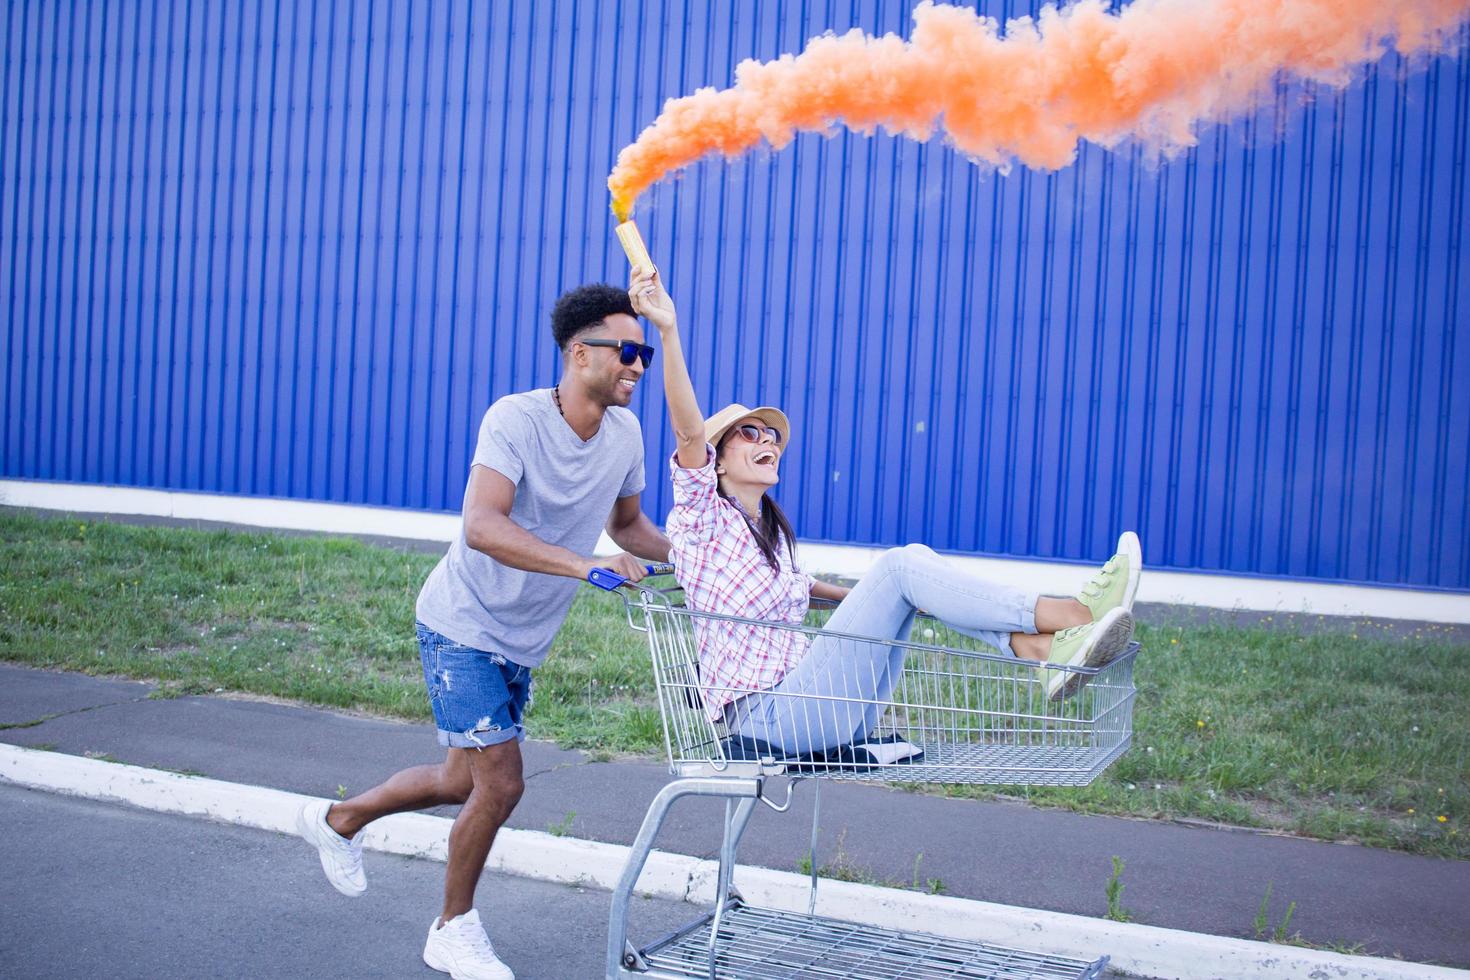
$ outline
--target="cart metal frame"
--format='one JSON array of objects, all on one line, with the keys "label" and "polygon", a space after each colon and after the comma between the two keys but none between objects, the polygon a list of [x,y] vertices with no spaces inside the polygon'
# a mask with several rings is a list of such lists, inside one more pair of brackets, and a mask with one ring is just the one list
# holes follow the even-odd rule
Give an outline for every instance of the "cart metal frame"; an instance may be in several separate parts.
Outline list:
[{"label": "cart metal frame", "polygon": [[[865,637],[822,630],[820,611],[802,625],[780,625],[689,610],[670,598],[677,590],[660,591],[641,585],[623,594],[629,625],[648,638],[672,781],[657,794],[646,814],[612,899],[605,974],[609,980],[816,978],[1093,978],[1101,975],[1108,957],[1087,961],[841,922],[815,915],[817,884],[814,815],[811,894],[806,915],[747,906],[733,882],[738,845],[758,803],[784,813],[800,779],[1086,786],[1131,745],[1135,643],[1108,664],[1088,669],[1034,665],[1000,653],[929,618],[918,619],[908,641]],[[707,699],[724,693],[701,685],[698,658],[698,631],[723,622],[904,649],[905,668],[889,699],[879,703],[882,733],[920,748],[923,754],[885,764],[844,751],[795,756],[733,738],[721,713],[707,710]],[[688,796],[723,798],[726,802],[714,909],[673,933],[640,948],[628,941],[629,901],[671,806]],[[1086,683],[1068,698],[1054,701],[1047,696],[1048,670],[1076,674],[1067,686]],[[811,713],[849,698],[812,698]],[[769,792],[772,779],[788,778],[783,799]]]}]

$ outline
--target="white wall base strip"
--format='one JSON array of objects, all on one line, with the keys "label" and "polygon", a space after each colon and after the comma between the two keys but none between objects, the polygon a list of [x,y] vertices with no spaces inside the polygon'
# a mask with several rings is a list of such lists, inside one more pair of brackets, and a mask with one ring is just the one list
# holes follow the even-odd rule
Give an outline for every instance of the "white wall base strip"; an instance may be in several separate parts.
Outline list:
[{"label": "white wall base strip", "polygon": [[84,513],[105,513],[225,522],[266,528],[374,535],[413,540],[452,541],[458,532],[460,516],[453,514],[272,498],[207,494],[85,484],[0,480],[0,505]]},{"label": "white wall base strip", "polygon": [[[1136,597],[1137,602],[1191,605],[1219,609],[1429,621],[1439,623],[1470,623],[1470,595],[1427,591],[1294,580],[1146,569]],[[1095,572],[1093,566],[951,554],[944,557],[980,577],[1007,583],[1018,589],[1050,595],[1072,595]],[[881,549],[826,544],[806,543],[799,551],[807,571],[859,577],[883,553]]]},{"label": "white wall base strip", "polygon": [[[1330,977],[1336,980],[1467,980],[1470,972],[1220,937],[824,879],[819,888],[818,914],[845,920],[1090,959],[1103,953],[1112,956],[1112,967],[1143,977],[1209,980],[1220,977]],[[133,805],[155,811],[200,817],[288,834],[294,833],[295,812],[309,798],[287,792],[0,744],[0,781],[33,789]],[[611,889],[622,872],[629,848],[524,830],[502,829],[486,865],[492,870],[525,877]],[[654,851],[639,882],[639,894],[700,904],[712,904],[716,867],[711,861]],[[444,861],[450,820],[420,813],[388,816],[370,827],[363,840],[367,849]],[[797,912],[806,910],[808,878],[794,873],[742,866],[735,875],[738,886],[751,904]]]},{"label": "white wall base strip", "polygon": [[[459,531],[460,517],[454,514],[273,498],[190,493],[83,484],[0,479],[0,505],[88,513],[115,513],[226,522],[269,528],[372,535],[413,540],[452,541]],[[1470,625],[1470,594],[1464,594],[1203,573],[1148,571],[1141,584],[1137,601],[1191,605],[1220,609],[1419,620]],[[978,575],[1044,594],[1071,594],[1092,574],[1092,568],[1085,565],[949,554],[950,559]],[[801,546],[801,559],[809,572],[857,578],[868,569],[884,549],[807,542]],[[609,554],[618,550],[604,534],[596,554]]]}]

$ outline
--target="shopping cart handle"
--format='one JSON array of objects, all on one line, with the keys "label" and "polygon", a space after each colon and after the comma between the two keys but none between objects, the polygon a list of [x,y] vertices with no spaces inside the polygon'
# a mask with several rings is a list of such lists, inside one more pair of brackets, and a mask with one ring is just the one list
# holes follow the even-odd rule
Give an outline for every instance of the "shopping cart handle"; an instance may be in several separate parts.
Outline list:
[{"label": "shopping cart handle", "polygon": [[[612,591],[626,584],[628,580],[624,577],[608,569],[602,568],[593,568],[588,574],[587,578],[588,582],[604,590]],[[674,573],[674,565],[666,563],[645,564],[645,570],[648,575],[668,575]]]}]

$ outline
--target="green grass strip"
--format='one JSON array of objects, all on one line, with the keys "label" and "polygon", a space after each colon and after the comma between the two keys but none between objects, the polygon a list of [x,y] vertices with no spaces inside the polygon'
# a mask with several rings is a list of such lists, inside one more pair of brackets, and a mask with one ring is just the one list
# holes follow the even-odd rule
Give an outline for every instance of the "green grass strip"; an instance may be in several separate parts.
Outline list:
[{"label": "green grass strip", "polygon": [[[1430,640],[1361,640],[1340,631],[1307,635],[1290,629],[1142,626],[1134,749],[1092,786],[1082,789],[1017,788],[1004,791],[1038,804],[1089,812],[1216,821],[1449,857],[1470,858],[1464,827],[1470,784],[1470,644]],[[28,665],[159,680],[167,693],[241,692],[420,721],[429,720],[413,629],[413,601],[436,557],[333,538],[136,526],[8,511],[0,514],[0,659]],[[529,723],[534,735],[605,756],[662,753],[660,724],[643,637],[629,629],[619,600],[587,587],[580,593],[537,682]],[[952,786],[953,795],[990,797],[989,789]]]}]

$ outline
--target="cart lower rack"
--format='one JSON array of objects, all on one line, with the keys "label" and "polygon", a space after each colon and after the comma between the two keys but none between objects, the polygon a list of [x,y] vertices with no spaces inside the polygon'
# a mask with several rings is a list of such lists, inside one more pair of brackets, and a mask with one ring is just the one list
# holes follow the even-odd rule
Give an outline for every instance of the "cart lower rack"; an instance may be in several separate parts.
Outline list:
[{"label": "cart lower rack", "polygon": [[[862,980],[881,978],[980,980],[984,978],[1090,978],[1099,976],[1107,960],[1100,959],[1092,963],[916,933],[904,933],[813,916],[795,915],[744,906],[737,898],[726,907],[715,949],[716,975],[757,980],[798,977]],[[650,977],[707,978],[709,942],[713,911],[675,934],[648,946],[639,955]]]},{"label": "cart lower rack", "polygon": [[[665,594],[642,586],[624,598],[631,627],[648,636],[672,779],[651,804],[612,899],[607,957],[608,980],[831,978],[926,980],[930,978],[1091,978],[1101,976],[1107,957],[1087,961],[850,923],[815,915],[816,873],[807,914],[751,907],[732,883],[737,847],[757,803],[785,811],[795,783],[802,779],[1026,785],[1087,785],[1127,749],[1131,741],[1136,643],[1106,665],[1092,668],[1042,667],[999,652],[923,618],[906,640],[836,634],[814,622],[791,627],[696,612],[675,603]],[[748,721],[731,710],[709,710],[728,701],[725,692],[701,682],[698,653],[701,634],[735,627],[807,633],[806,642],[841,643],[843,656],[903,666],[864,696],[840,690],[798,695],[771,714],[785,720],[752,733]],[[670,807],[683,796],[724,798],[726,809],[714,910],[665,938],[638,948],[627,940],[630,898]],[[773,799],[770,788],[775,777],[788,778],[784,800]],[[1067,696],[1057,696],[1048,679],[1064,671]]]}]

